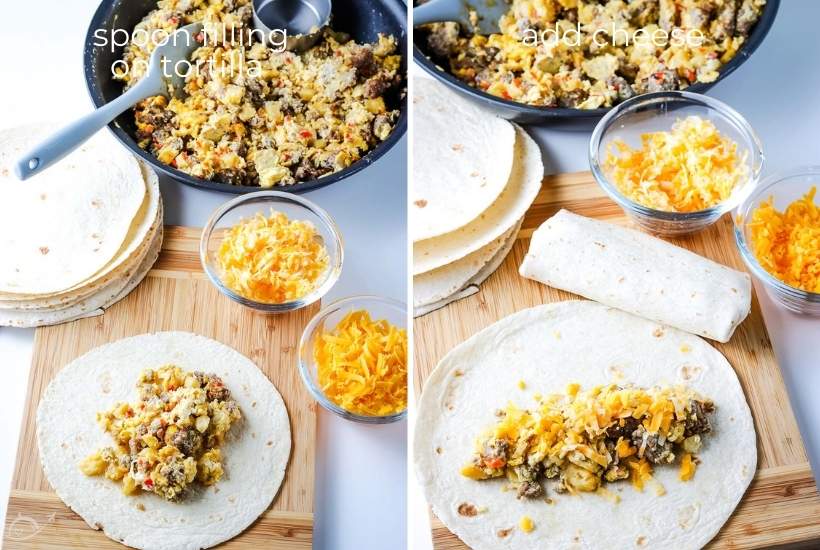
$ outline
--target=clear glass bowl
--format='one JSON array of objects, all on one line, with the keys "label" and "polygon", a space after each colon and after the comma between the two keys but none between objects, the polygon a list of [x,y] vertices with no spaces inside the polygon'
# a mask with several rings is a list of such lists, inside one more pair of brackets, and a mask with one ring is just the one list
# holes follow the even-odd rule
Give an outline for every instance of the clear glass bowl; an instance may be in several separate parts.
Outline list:
[{"label": "clear glass bowl", "polygon": [[299,352],[299,367],[302,378],[308,390],[317,402],[327,410],[345,419],[357,422],[371,424],[384,424],[394,422],[405,417],[407,413],[406,409],[395,414],[384,416],[368,416],[351,413],[329,400],[322,391],[317,380],[317,367],[313,355],[315,341],[323,332],[330,331],[352,310],[367,310],[373,319],[385,319],[397,327],[407,329],[407,310],[406,305],[396,300],[375,296],[364,295],[345,298],[332,303],[320,311],[310,322],[305,329],[301,338]]},{"label": "clear glass bowl", "polygon": [[[208,277],[221,293],[238,303],[265,313],[282,313],[299,309],[317,301],[329,291],[339,278],[343,261],[343,246],[339,231],[334,221],[327,212],[309,200],[293,194],[276,191],[262,191],[239,196],[223,205],[213,213],[202,233],[200,243],[200,257],[203,268]],[[233,226],[258,214],[268,216],[272,210],[282,212],[292,220],[300,220],[312,222],[322,239],[329,256],[329,267],[323,281],[310,293],[300,299],[279,303],[270,303],[260,302],[241,296],[223,284],[216,255],[225,233]]]},{"label": "clear glass bowl", "polygon": [[820,166],[808,166],[773,174],[765,178],[753,193],[740,204],[734,217],[736,243],[742,257],[748,268],[764,286],[771,297],[790,311],[797,313],[820,316],[820,294],[806,291],[788,285],[767,272],[759,263],[751,251],[750,240],[750,229],[745,222],[750,219],[753,211],[762,202],[773,196],[774,207],[782,212],[789,204],[802,197],[814,186],[820,188]]},{"label": "clear glass bowl", "polygon": [[[698,231],[710,225],[737,206],[756,187],[764,162],[764,156],[759,138],[746,120],[729,106],[715,99],[699,94],[677,91],[651,93],[638,96],[619,105],[602,118],[593,131],[589,147],[589,159],[591,170],[597,182],[610,197],[641,227],[652,233],[667,236],[676,236]],[[615,140],[620,140],[633,147],[640,147],[640,135],[648,132],[669,131],[676,120],[688,116],[697,116],[711,121],[720,133],[738,144],[738,155],[746,152],[747,180],[739,184],[728,199],[706,210],[688,213],[661,211],[641,205],[624,196],[609,179],[603,166],[610,144]]]}]

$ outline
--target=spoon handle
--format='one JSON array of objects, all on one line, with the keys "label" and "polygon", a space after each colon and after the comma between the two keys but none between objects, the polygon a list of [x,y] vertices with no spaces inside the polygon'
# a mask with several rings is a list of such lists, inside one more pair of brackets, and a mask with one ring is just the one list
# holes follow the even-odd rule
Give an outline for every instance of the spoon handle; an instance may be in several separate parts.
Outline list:
[{"label": "spoon handle", "polygon": [[424,24],[447,21],[455,21],[463,24],[468,23],[466,15],[466,10],[462,0],[431,0],[421,5],[413,8],[413,26],[415,27]]},{"label": "spoon handle", "polygon": [[34,147],[15,162],[15,173],[20,180],[24,180],[44,170],[67,155],[86,141],[98,131],[136,103],[146,98],[161,94],[163,90],[161,85],[157,85],[156,79],[145,77],[128,91],[112,101],[61,129]]}]

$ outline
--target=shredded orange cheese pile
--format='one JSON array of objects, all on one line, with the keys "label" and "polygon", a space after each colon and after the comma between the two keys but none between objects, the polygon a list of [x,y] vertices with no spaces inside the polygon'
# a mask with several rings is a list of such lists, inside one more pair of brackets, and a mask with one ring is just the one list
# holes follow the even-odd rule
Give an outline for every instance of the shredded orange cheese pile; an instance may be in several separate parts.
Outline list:
[{"label": "shredded orange cheese pile", "polygon": [[814,293],[820,293],[820,208],[814,202],[817,187],[813,187],[805,196],[789,205],[784,212],[779,212],[774,206],[772,197],[762,203],[754,210],[750,224],[752,252],[763,268],[772,275],[790,286]]},{"label": "shredded orange cheese pile", "polygon": [[316,288],[322,281],[328,269],[329,261],[328,253],[314,225],[307,221],[291,220],[283,213],[272,210],[268,217],[259,214],[232,227],[223,238],[217,256],[223,283],[230,289],[246,298],[265,303],[283,303],[304,297]]},{"label": "shredded orange cheese pile", "polygon": [[[657,210],[679,212],[694,212],[709,208],[727,199],[746,176],[747,168],[745,163],[746,153],[739,156],[737,144],[720,133],[712,122],[696,116],[690,116],[676,121],[671,130],[641,134],[641,149],[633,149],[622,141],[613,141],[604,163],[608,176],[622,194],[638,204]],[[615,154],[612,145],[619,154]]]},{"label": "shredded orange cheese pile", "polygon": [[373,321],[367,311],[359,310],[347,314],[334,330],[319,336],[314,347],[314,356],[318,369],[318,382],[323,392],[330,400],[346,410],[356,414],[371,416],[385,416],[403,411],[407,405],[407,334],[405,329],[400,329],[385,320]]}]

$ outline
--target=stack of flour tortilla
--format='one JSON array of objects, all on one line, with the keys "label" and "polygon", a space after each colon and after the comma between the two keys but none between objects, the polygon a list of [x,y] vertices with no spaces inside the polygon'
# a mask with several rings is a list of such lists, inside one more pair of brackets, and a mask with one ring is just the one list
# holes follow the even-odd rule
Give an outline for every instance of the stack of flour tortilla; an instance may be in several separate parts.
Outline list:
[{"label": "stack of flour tortilla", "polygon": [[539,191],[544,172],[539,147],[521,128],[495,116],[464,100],[439,83],[427,78],[415,78],[414,83],[414,183],[410,206],[412,218],[414,310],[416,316],[425,314],[458,299],[477,292],[477,288],[501,263],[513,245],[524,215]]},{"label": "stack of flour tortilla", "polygon": [[121,147],[107,133],[100,133],[60,162],[24,183],[14,176],[13,163],[53,129],[46,126],[29,126],[0,131],[0,258],[0,326],[32,327],[56,324],[101,314],[107,308],[127,295],[146,275],[158,256],[162,241],[163,210],[156,174]]}]

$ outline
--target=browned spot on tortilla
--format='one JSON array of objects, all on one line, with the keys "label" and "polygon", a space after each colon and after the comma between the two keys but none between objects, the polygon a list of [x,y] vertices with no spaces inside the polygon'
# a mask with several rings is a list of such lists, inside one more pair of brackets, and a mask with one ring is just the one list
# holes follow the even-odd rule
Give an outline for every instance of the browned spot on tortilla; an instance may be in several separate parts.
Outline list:
[{"label": "browned spot on tortilla", "polygon": [[596,241],[593,243],[601,248],[606,248],[606,245],[600,242]]},{"label": "browned spot on tortilla", "polygon": [[478,510],[475,505],[465,502],[459,505],[457,509],[459,515],[466,517],[474,517],[478,514]]},{"label": "browned spot on tortilla", "polygon": [[251,433],[252,438],[256,438],[256,433],[254,432]]},{"label": "browned spot on tortilla", "polygon": [[145,511],[145,507],[144,504],[138,502],[135,506],[137,510],[141,511]]},{"label": "browned spot on tortilla", "polygon": [[436,447],[435,452],[438,454],[442,454],[443,450],[441,447]]},{"label": "browned spot on tortilla", "polygon": [[554,500],[552,498],[548,497],[544,499],[545,503],[550,505],[554,504]]},{"label": "browned spot on tortilla", "polygon": [[733,288],[731,288],[731,290],[733,293],[737,293],[738,292],[737,289]]},{"label": "browned spot on tortilla", "polygon": [[258,402],[254,401],[251,403],[251,407],[254,408],[256,407],[257,403]]},{"label": "browned spot on tortilla", "polygon": [[421,200],[414,201],[414,203],[417,207],[422,208],[424,208],[428,203],[428,201],[424,199],[419,199]]},{"label": "browned spot on tortilla", "polygon": [[3,168],[2,171],[2,176],[4,176],[4,177],[9,175],[9,170],[7,168]]},{"label": "browned spot on tortilla", "polygon": [[100,238],[99,234],[95,233],[94,232],[91,236],[91,238],[96,240]]},{"label": "browned spot on tortilla", "polygon": [[234,496],[230,496],[229,498],[228,496],[228,501],[232,503],[234,503],[236,499]]},{"label": "browned spot on tortilla", "polygon": [[448,404],[447,407],[447,409],[451,411],[454,410],[454,406],[452,404]]},{"label": "browned spot on tortilla", "polygon": [[470,177],[477,177],[481,174],[479,172],[475,171],[471,173],[470,172]]},{"label": "browned spot on tortilla", "polygon": [[636,540],[636,545],[639,546],[644,546],[646,543],[646,537],[644,536],[639,536]]},{"label": "browned spot on tortilla", "polygon": [[66,449],[68,448],[67,442],[66,444],[64,441],[61,445],[61,448]]},{"label": "browned spot on tortilla", "polygon": [[623,283],[625,279],[625,276],[624,278],[623,276],[618,279],[618,283]]},{"label": "browned spot on tortilla", "polygon": [[658,338],[663,337],[665,332],[664,331],[661,327],[657,328],[653,331],[653,336],[654,336]]},{"label": "browned spot on tortilla", "polygon": [[93,527],[96,530],[102,530],[103,528],[103,526],[99,523],[98,522],[94,524]]},{"label": "browned spot on tortilla", "polygon": [[45,193],[41,193],[43,194],[40,194],[39,198],[42,200],[46,200],[47,196]]},{"label": "browned spot on tortilla", "polygon": [[270,440],[266,442],[266,445],[270,447],[271,446],[273,445],[273,442]]},{"label": "browned spot on tortilla", "polygon": [[463,376],[463,371],[459,369],[458,369],[454,371],[454,376],[457,377]]},{"label": "browned spot on tortilla", "polygon": [[451,147],[453,151],[459,151],[457,152],[463,151],[464,147],[462,144],[453,144]]},{"label": "browned spot on tortilla", "polygon": [[497,531],[497,536],[500,538],[506,538],[513,530],[513,528],[509,528],[505,529],[501,529]]},{"label": "browned spot on tortilla", "polygon": [[50,250],[49,249],[47,246],[44,246],[39,248],[39,251],[44,255],[48,254]]},{"label": "browned spot on tortilla", "polygon": [[95,199],[91,201],[91,205],[94,207],[99,207],[101,206],[101,202]]}]

